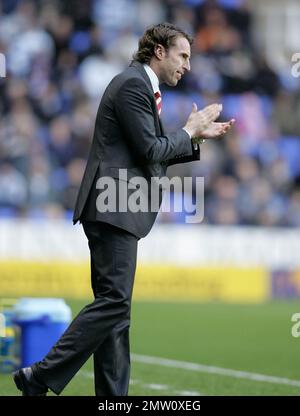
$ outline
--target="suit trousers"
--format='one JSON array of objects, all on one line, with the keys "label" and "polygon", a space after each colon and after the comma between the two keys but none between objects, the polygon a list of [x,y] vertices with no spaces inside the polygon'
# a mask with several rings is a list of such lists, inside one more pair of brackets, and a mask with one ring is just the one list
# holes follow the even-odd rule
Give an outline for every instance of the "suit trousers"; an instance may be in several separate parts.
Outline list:
[{"label": "suit trousers", "polygon": [[130,233],[107,223],[99,222],[81,221],[88,240],[91,262],[91,282],[95,300],[82,309],[58,341],[44,358],[32,366],[33,371],[37,378],[48,386],[55,393],[59,395],[67,384],[92,354],[94,359],[94,372],[95,392],[96,396],[126,396],[128,392],[130,372],[129,333],[132,293],[136,266],[137,246],[138,238]]}]

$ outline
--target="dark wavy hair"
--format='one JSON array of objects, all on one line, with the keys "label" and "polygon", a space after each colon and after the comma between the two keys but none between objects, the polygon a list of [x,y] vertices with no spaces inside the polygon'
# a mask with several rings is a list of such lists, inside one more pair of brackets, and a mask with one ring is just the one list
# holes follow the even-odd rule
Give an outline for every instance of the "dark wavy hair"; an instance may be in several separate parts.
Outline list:
[{"label": "dark wavy hair", "polygon": [[139,46],[138,51],[133,54],[133,59],[141,63],[149,64],[151,59],[154,55],[154,49],[156,45],[161,44],[167,50],[173,45],[177,37],[182,37],[186,38],[191,46],[194,40],[187,34],[182,30],[175,26],[169,23],[159,23],[161,24],[154,25],[148,28],[143,35],[139,40]]}]

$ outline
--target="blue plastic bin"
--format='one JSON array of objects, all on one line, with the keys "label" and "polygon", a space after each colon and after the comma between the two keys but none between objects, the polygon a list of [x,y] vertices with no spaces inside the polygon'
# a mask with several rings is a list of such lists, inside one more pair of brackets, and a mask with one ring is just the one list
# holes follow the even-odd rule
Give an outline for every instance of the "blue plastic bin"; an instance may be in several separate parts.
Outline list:
[{"label": "blue plastic bin", "polygon": [[63,299],[51,298],[21,298],[14,307],[14,323],[20,327],[21,337],[20,342],[21,358],[20,367],[24,367],[29,366],[35,362],[42,359],[61,336],[68,326],[71,320],[71,311],[69,307]]},{"label": "blue plastic bin", "polygon": [[10,373],[20,366],[20,361],[19,345],[18,341],[19,337],[19,333],[16,327],[13,323],[13,314],[11,310],[5,309],[4,311],[3,308],[0,314],[0,373]]}]

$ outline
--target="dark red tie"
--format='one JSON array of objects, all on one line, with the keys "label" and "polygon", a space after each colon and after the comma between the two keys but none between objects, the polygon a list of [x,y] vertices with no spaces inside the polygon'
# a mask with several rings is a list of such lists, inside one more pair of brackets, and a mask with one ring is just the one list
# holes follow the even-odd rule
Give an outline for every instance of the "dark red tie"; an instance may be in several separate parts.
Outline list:
[{"label": "dark red tie", "polygon": [[161,114],[162,106],[162,100],[160,91],[158,91],[154,94],[155,96],[156,104],[159,116]]}]

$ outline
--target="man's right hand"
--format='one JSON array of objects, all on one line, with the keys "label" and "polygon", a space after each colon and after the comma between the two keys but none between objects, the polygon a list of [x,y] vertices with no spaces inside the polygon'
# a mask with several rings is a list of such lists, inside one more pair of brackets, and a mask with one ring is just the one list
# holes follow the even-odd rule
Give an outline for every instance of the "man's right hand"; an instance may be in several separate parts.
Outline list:
[{"label": "man's right hand", "polygon": [[191,138],[201,137],[210,124],[216,120],[219,116],[222,110],[222,104],[212,104],[206,107],[202,110],[198,112],[197,105],[193,103],[192,111],[190,114],[184,129],[190,134]]}]

